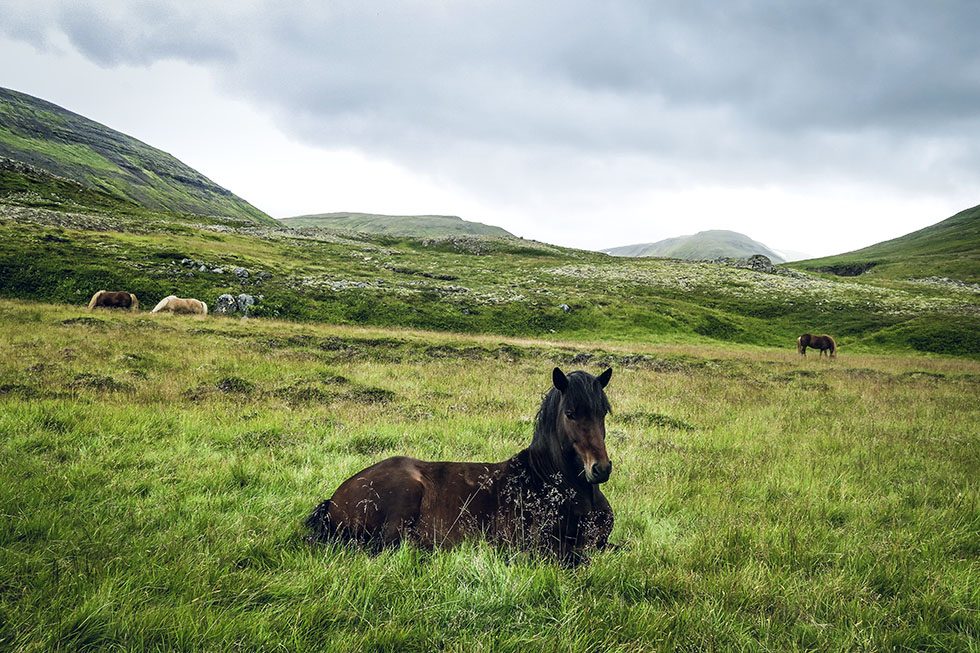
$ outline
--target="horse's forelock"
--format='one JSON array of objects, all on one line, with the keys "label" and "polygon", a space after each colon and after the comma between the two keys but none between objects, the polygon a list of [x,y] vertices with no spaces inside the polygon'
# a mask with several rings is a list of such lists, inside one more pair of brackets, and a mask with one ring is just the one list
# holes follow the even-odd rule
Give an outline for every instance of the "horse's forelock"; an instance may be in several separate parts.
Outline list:
[{"label": "horse's forelock", "polygon": [[601,418],[611,411],[611,406],[597,377],[585,372],[579,371],[568,374],[569,386],[565,393],[566,403],[574,406],[576,410],[585,413],[585,417]]}]

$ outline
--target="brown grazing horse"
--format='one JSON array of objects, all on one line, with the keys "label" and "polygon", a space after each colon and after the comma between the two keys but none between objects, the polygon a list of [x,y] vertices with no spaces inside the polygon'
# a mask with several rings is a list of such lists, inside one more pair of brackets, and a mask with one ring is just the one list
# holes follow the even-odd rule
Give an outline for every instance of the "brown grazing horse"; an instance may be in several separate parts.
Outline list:
[{"label": "brown grazing horse", "polygon": [[597,377],[579,370],[566,376],[559,368],[553,369],[553,385],[540,406],[531,445],[503,463],[429,462],[406,457],[390,457],[344,480],[330,499],[321,502],[305,522],[319,541],[357,542],[375,551],[408,540],[426,549],[454,546],[466,538],[483,537],[495,543],[555,556],[567,566],[585,562],[588,549],[605,549],[613,523],[613,511],[598,486],[610,477],[612,466],[605,448],[605,416],[611,409],[603,389],[611,379],[611,368]]},{"label": "brown grazing horse", "polygon": [[799,355],[806,356],[806,350],[808,347],[818,349],[821,357],[827,351],[830,357],[836,357],[836,350],[837,348],[835,340],[829,335],[814,335],[806,333],[799,337],[797,341]]},{"label": "brown grazing horse", "polygon": [[104,308],[120,308],[135,311],[139,309],[139,303],[137,297],[131,293],[100,290],[93,295],[88,305],[89,310],[99,307]]}]

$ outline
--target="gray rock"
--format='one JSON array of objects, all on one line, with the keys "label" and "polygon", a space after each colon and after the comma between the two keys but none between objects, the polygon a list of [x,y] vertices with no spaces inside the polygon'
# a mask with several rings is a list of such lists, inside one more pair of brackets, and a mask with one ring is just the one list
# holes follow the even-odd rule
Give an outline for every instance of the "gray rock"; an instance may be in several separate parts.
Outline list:
[{"label": "gray rock", "polygon": [[226,315],[232,315],[239,314],[246,317],[250,315],[254,306],[257,304],[257,299],[252,295],[243,293],[236,296],[226,293],[219,296],[213,309],[214,313]]},{"label": "gray rock", "polygon": [[238,310],[238,306],[236,298],[232,295],[226,293],[219,296],[216,301],[215,305],[212,309],[214,313],[226,315],[236,313]]},{"label": "gray rock", "polygon": [[779,269],[775,267],[770,259],[766,256],[757,254],[746,258],[740,258],[722,257],[708,260],[708,262],[730,266],[745,269],[749,269],[758,272],[770,274],[778,273]]},{"label": "gray rock", "polygon": [[250,313],[252,308],[256,303],[256,299],[251,295],[243,293],[238,295],[237,300],[237,310],[244,316],[248,316]]},{"label": "gray rock", "polygon": [[198,269],[198,271],[203,272],[207,271],[207,267],[203,264],[202,263]]},{"label": "gray rock", "polygon": [[746,261],[748,267],[754,270],[765,273],[772,273],[774,269],[771,259],[761,254],[757,254],[749,257]]},{"label": "gray rock", "polygon": [[243,279],[247,279],[249,276],[249,271],[243,267],[235,267],[232,271],[238,278]]},{"label": "gray rock", "polygon": [[569,305],[563,303],[559,305],[559,307],[562,311],[566,313],[570,312],[571,308]]},{"label": "gray rock", "polygon": [[217,268],[212,269],[212,272],[216,274],[224,274],[224,269],[219,267]]}]

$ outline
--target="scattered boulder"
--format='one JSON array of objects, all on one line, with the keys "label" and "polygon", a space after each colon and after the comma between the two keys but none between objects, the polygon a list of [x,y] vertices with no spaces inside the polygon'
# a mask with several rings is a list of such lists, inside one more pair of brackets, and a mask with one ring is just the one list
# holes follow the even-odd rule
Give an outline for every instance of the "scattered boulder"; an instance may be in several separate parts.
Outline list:
[{"label": "scattered boulder", "polygon": [[248,279],[250,275],[249,271],[243,267],[235,267],[231,270],[235,276],[242,280]]},{"label": "scattered boulder", "polygon": [[768,273],[772,273],[774,269],[774,266],[771,260],[767,256],[759,254],[750,256],[746,259],[746,263],[749,268],[759,272]]},{"label": "scattered boulder", "polygon": [[244,293],[240,294],[236,297],[230,294],[226,293],[219,296],[213,309],[213,313],[228,315],[240,314],[244,317],[248,317],[258,300],[252,295]]},{"label": "scattered boulder", "polygon": [[571,311],[571,307],[568,305],[563,303],[559,305],[559,307],[563,312],[567,313]]},{"label": "scattered boulder", "polygon": [[711,263],[720,264],[738,268],[747,269],[766,274],[779,274],[787,276],[797,276],[804,277],[807,275],[800,275],[794,271],[789,271],[785,268],[776,267],[768,256],[757,254],[746,258],[739,258],[723,257],[707,260]]},{"label": "scattered boulder", "polygon": [[238,311],[243,315],[247,317],[250,313],[252,308],[256,303],[255,297],[249,294],[242,293],[238,295],[236,302]]},{"label": "scattered boulder", "polygon": [[980,292],[980,284],[970,283],[957,279],[941,276],[931,276],[923,278],[910,278],[909,281],[913,283],[943,287],[955,289],[969,290],[975,292]]},{"label": "scattered boulder", "polygon": [[232,314],[238,311],[237,299],[232,295],[226,293],[219,296],[212,311],[217,314]]}]

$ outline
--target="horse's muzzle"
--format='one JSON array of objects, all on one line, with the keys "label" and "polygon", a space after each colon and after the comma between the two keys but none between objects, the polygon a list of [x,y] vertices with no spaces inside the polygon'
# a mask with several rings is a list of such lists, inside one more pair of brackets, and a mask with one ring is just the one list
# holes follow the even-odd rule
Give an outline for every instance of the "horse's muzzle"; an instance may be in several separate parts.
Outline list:
[{"label": "horse's muzzle", "polygon": [[593,464],[589,474],[587,475],[590,483],[595,484],[600,484],[606,482],[609,478],[611,474],[612,465],[611,461],[607,461],[605,464],[595,463]]}]

